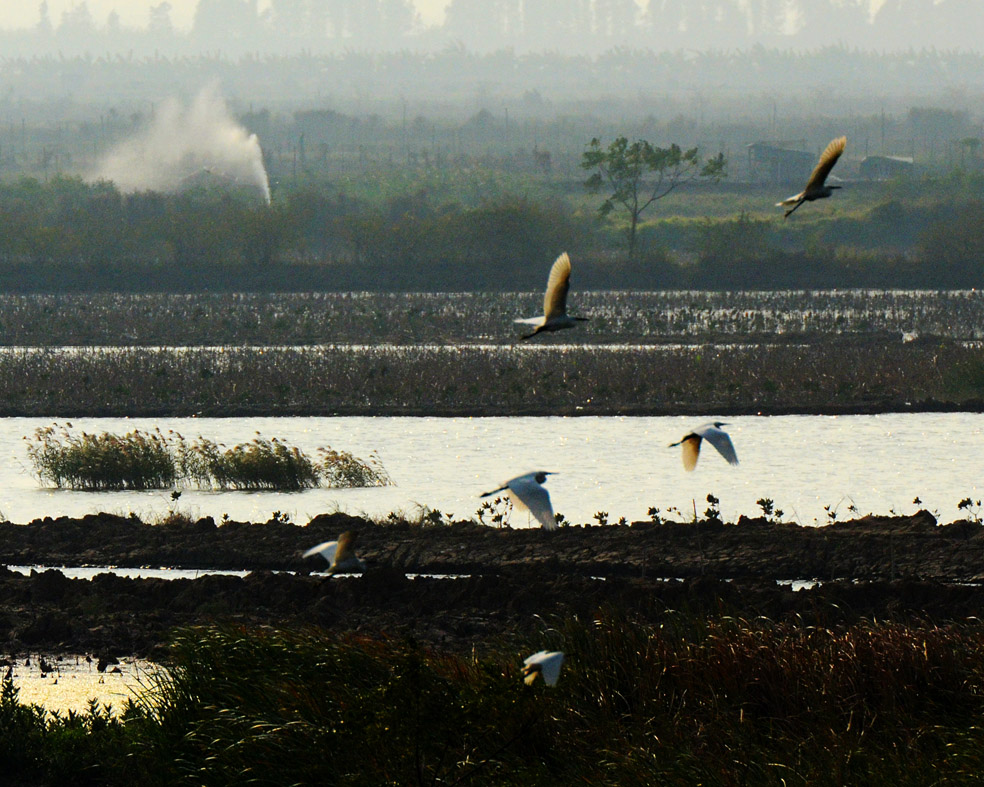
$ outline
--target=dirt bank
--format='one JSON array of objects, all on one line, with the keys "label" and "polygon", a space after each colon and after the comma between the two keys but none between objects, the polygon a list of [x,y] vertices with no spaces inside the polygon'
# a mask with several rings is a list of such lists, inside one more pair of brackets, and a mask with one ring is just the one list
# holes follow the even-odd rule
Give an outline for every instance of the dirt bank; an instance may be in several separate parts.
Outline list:
[{"label": "dirt bank", "polygon": [[[210,519],[156,526],[106,514],[78,519],[42,519],[26,525],[0,524],[0,562],[9,564],[156,566],[251,569],[246,578],[209,576],[191,580],[126,579],[106,574],[92,581],[71,580],[54,570],[27,576],[0,571],[0,644],[8,653],[28,650],[153,655],[175,625],[220,622],[329,626],[340,630],[413,635],[426,642],[465,647],[542,628],[552,615],[604,615],[613,610],[652,622],[675,610],[780,618],[790,614],[827,624],[865,617],[944,620],[984,615],[984,589],[973,582],[984,573],[984,526],[964,521],[939,527],[928,512],[908,517],[873,517],[817,528],[744,519],[733,525],[712,521],[561,529],[553,534],[537,530],[496,530],[466,523],[426,527],[403,522],[380,524],[340,514],[319,516],[304,527],[281,522],[216,524]],[[324,568],[318,559],[302,560],[304,548],[354,529],[370,569],[364,576],[327,578],[304,573]],[[775,583],[783,579],[820,579],[814,588],[796,591]],[[468,574],[463,578],[406,577],[410,574]]]}]

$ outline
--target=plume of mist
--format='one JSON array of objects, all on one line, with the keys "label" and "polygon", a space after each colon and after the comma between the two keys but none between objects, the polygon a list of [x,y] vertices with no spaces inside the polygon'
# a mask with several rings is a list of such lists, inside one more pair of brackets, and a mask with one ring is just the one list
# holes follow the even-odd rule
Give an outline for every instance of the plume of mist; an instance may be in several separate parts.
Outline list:
[{"label": "plume of mist", "polygon": [[113,181],[122,192],[148,190],[177,192],[196,184],[212,182],[253,186],[270,202],[269,183],[258,138],[235,121],[215,87],[207,87],[200,91],[188,107],[172,97],[160,105],[148,126],[115,147],[102,159],[92,178]]}]

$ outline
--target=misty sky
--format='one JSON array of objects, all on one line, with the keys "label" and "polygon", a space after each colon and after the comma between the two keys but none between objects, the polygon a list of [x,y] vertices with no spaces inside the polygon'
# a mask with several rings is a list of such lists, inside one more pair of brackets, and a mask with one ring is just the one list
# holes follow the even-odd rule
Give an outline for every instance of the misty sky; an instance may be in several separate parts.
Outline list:
[{"label": "misty sky", "polygon": [[[102,24],[110,12],[117,11],[124,26],[141,27],[146,25],[149,7],[158,5],[162,0],[87,0],[89,10],[98,24]],[[19,28],[30,27],[38,21],[40,0],[1,0],[0,5],[0,28]],[[450,0],[413,0],[425,24],[438,23],[443,19],[444,9]],[[169,0],[172,7],[171,17],[176,26],[186,28],[190,27],[198,0]],[[49,15],[56,25],[63,12],[79,4],[79,0],[48,0]],[[258,4],[261,10],[269,5],[268,0],[259,0]]]}]

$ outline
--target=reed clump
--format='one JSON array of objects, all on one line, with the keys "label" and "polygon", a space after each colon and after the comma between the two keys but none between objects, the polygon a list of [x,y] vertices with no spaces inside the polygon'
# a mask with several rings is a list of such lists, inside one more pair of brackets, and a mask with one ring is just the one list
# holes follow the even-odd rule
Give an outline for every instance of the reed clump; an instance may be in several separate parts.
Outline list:
[{"label": "reed clump", "polygon": [[299,449],[275,438],[266,439],[258,436],[251,441],[226,449],[216,442],[202,438],[189,445],[182,445],[180,464],[185,476],[194,480],[199,486],[227,490],[298,490],[320,486],[320,476],[315,463]]},{"label": "reed clump", "polygon": [[367,461],[329,447],[319,449],[322,459],[318,462],[296,447],[276,438],[258,436],[251,441],[229,448],[203,437],[189,443],[179,434],[135,430],[125,435],[73,433],[68,425],[37,428],[27,452],[40,480],[61,488],[90,491],[130,489],[167,489],[179,483],[191,483],[203,488],[226,490],[276,490],[293,491],[321,486],[340,488],[389,485],[391,481],[375,451]]},{"label": "reed clump", "polygon": [[85,433],[74,434],[66,427],[57,425],[39,428],[35,431],[34,440],[28,444],[28,454],[40,479],[48,481],[56,486],[88,491],[103,490],[168,488],[174,485],[178,476],[173,454],[164,435],[158,430],[149,433],[138,430],[119,436],[108,433],[96,434]]}]

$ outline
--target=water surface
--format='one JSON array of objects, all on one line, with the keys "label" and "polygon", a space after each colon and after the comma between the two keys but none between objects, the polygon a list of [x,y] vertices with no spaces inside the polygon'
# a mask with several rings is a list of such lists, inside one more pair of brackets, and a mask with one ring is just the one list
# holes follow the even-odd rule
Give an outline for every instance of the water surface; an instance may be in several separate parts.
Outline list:
[{"label": "water surface", "polygon": [[[537,468],[557,472],[547,482],[555,509],[574,523],[593,522],[597,513],[607,512],[608,521],[647,519],[649,507],[661,508],[661,516],[688,520],[707,509],[706,495],[716,495],[725,520],[760,513],[756,500],[771,497],[786,519],[806,525],[829,521],[828,506],[840,521],[861,513],[910,513],[925,507],[947,522],[966,515],[956,507],[959,500],[984,498],[981,451],[984,446],[984,413],[918,413],[851,416],[745,416],[726,418],[741,464],[731,468],[706,443],[695,473],[684,473],[678,450],[666,447],[708,417],[510,417],[482,418],[326,417],[270,418],[73,418],[74,430],[122,434],[132,430],[173,429],[191,440],[201,435],[229,446],[251,440],[256,434],[283,439],[309,453],[328,445],[363,457],[376,450],[395,483],[392,487],[348,490],[318,489],[292,493],[207,491],[185,486],[177,503],[171,500],[170,491],[92,493],[42,488],[33,473],[24,439],[54,419],[6,418],[0,438],[0,512],[12,522],[26,522],[42,516],[77,516],[102,511],[156,520],[173,508],[189,515],[263,522],[278,511],[301,525],[317,514],[338,510],[381,518],[394,511],[414,518],[427,506],[458,518],[472,518],[482,502],[479,495],[515,475]],[[527,514],[515,512],[512,525],[526,526]]]}]

